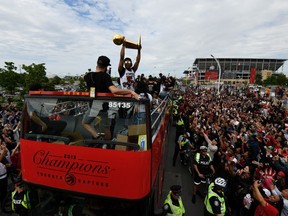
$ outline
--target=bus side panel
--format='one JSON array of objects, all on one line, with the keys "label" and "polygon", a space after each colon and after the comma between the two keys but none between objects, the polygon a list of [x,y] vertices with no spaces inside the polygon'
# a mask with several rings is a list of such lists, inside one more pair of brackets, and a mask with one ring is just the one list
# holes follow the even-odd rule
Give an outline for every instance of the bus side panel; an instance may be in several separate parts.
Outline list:
[{"label": "bus side panel", "polygon": [[151,150],[138,152],[130,151],[123,151],[65,145],[41,142],[21,139],[22,176],[25,181],[32,183],[49,187],[88,194],[127,199],[139,199],[145,197],[150,193],[151,166]]},{"label": "bus side panel", "polygon": [[161,161],[162,163],[163,150],[165,153],[165,146],[163,149],[163,146],[166,142],[167,133],[169,122],[169,116],[170,115],[166,114],[161,123],[161,124],[160,128],[152,145],[152,156],[153,160],[152,165],[152,185],[155,181],[156,175],[158,171]]}]

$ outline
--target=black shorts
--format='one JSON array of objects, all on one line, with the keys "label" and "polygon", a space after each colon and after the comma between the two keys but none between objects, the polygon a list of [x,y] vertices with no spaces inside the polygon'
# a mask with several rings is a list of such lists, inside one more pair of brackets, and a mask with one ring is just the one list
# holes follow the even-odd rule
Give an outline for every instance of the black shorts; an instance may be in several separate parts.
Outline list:
[{"label": "black shorts", "polygon": [[206,183],[206,179],[204,179],[200,178],[197,172],[195,172],[194,175],[194,184],[196,185],[200,185],[201,183],[205,184]]}]

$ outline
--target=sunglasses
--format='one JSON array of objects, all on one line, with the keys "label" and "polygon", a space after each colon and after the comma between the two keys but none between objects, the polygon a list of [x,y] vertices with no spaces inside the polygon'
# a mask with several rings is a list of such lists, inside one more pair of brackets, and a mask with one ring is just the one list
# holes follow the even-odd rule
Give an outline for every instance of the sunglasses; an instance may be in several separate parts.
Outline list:
[{"label": "sunglasses", "polygon": [[130,60],[126,60],[125,63],[131,63],[131,61]]}]

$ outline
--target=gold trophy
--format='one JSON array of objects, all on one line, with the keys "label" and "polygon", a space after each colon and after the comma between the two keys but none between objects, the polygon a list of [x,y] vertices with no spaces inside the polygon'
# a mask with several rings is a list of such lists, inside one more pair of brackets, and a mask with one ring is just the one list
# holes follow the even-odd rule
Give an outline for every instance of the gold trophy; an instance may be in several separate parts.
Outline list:
[{"label": "gold trophy", "polygon": [[141,36],[139,36],[138,41],[138,43],[135,43],[126,39],[125,38],[125,37],[119,34],[115,34],[113,38],[113,40],[114,44],[118,45],[122,45],[125,40],[125,47],[128,48],[133,49],[137,49],[141,48]]}]

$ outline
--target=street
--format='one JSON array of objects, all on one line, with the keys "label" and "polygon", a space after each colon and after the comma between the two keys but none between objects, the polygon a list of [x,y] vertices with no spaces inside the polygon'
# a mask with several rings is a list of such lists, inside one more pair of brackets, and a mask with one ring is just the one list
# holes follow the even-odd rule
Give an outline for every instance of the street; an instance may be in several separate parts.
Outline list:
[{"label": "street", "polygon": [[174,151],[175,141],[174,143],[175,137],[175,127],[171,126],[168,134],[168,138],[169,142],[167,148],[168,146],[168,156],[166,162],[166,167],[164,179],[163,198],[163,203],[169,191],[170,186],[174,184],[180,184],[182,187],[182,199],[186,211],[185,216],[203,216],[203,205],[204,199],[202,199],[196,195],[196,202],[194,205],[192,202],[192,195],[193,179],[188,170],[186,166],[185,168],[180,162],[180,157],[178,154],[176,165],[174,168],[172,165],[172,160]]}]

